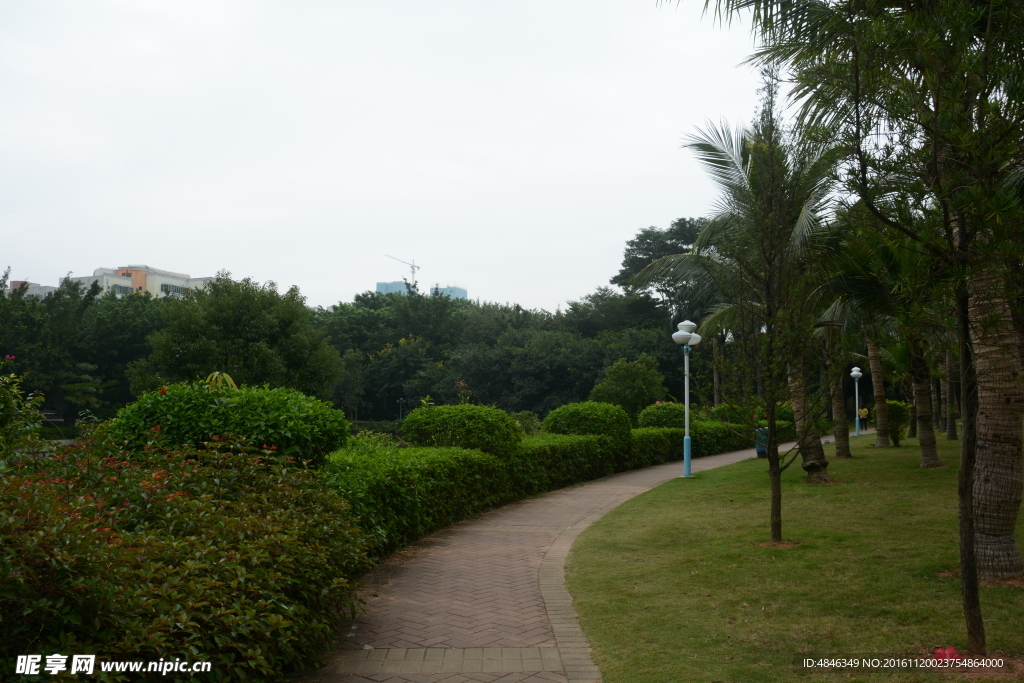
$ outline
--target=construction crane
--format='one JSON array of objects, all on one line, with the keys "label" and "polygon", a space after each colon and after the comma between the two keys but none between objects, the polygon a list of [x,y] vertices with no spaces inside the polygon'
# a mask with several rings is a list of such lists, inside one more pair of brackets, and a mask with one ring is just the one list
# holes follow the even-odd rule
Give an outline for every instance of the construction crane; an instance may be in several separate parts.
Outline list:
[{"label": "construction crane", "polygon": [[416,271],[422,267],[416,265],[414,260],[410,263],[392,256],[385,254],[386,257],[390,258],[406,265],[410,267],[411,271],[411,278],[408,285],[415,287],[416,281]]}]

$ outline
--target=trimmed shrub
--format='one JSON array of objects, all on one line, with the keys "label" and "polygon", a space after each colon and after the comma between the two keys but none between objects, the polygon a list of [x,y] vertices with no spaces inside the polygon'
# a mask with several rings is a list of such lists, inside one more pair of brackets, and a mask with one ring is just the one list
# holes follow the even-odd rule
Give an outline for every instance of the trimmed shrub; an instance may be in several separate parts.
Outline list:
[{"label": "trimmed shrub", "polygon": [[517,496],[532,495],[609,475],[614,472],[616,449],[608,436],[594,435],[539,434],[525,438],[518,454],[507,462],[509,479]]},{"label": "trimmed shrub", "polygon": [[910,405],[904,402],[891,400],[887,400],[886,403],[888,409],[889,435],[893,442],[893,447],[900,447],[900,441],[905,437],[909,426]]},{"label": "trimmed shrub", "polygon": [[621,407],[609,403],[593,402],[587,402],[567,404],[552,411],[543,422],[544,431],[555,434],[581,435],[596,434],[608,436],[617,444],[627,445],[630,437],[631,426],[629,417]]},{"label": "trimmed shrub", "polygon": [[402,424],[402,434],[410,441],[418,446],[439,447],[458,447],[477,450],[501,457],[510,457],[515,454],[523,437],[523,433],[517,422],[508,414],[496,408],[467,404],[446,406],[430,406],[418,408],[409,413]]},{"label": "trimmed shrub", "polygon": [[388,553],[428,533],[505,502],[511,498],[504,465],[499,458],[479,451],[459,448],[400,448],[395,444],[354,439],[352,447],[332,453],[321,472],[340,495],[349,502],[358,525],[371,539],[370,555],[377,561]]},{"label": "trimmed shrub", "polygon": [[210,391],[206,383],[197,382],[190,384],[176,384],[143,395],[136,402],[121,409],[106,429],[106,435],[128,450],[140,452],[150,443],[154,430],[160,431],[168,444],[200,447],[215,436],[240,434],[258,445],[273,446],[283,455],[318,465],[328,453],[344,445],[349,433],[349,425],[342,411],[333,409],[328,403],[307,396],[293,389],[253,387]]},{"label": "trimmed shrub", "polygon": [[[368,568],[363,535],[353,526],[348,505],[325,484],[317,471],[283,466],[268,450],[259,451],[244,443],[217,442],[213,450],[151,448],[147,460],[125,458],[122,453],[87,439],[82,447],[60,449],[53,458],[14,456],[0,472],[0,613],[19,617],[0,620],[0,668],[13,672],[15,654],[31,652],[97,654],[99,660],[208,659],[212,664],[211,681],[281,680],[281,672],[319,657],[332,638],[345,611],[354,609],[357,600],[351,580]],[[168,681],[188,678],[172,675]]]},{"label": "trimmed shrub", "polygon": [[[680,403],[661,402],[649,406],[640,413],[638,423],[641,428],[685,428],[685,405]],[[691,421],[697,415],[691,410]]]}]

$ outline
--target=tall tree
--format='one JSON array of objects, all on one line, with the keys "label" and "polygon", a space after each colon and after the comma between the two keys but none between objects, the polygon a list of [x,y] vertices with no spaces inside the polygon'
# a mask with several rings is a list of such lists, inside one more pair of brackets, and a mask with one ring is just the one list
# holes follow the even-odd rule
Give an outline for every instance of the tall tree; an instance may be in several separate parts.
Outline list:
[{"label": "tall tree", "polygon": [[193,381],[216,371],[229,373],[238,383],[293,388],[310,395],[325,399],[331,398],[334,384],[342,374],[340,355],[328,342],[324,334],[313,325],[312,315],[298,289],[293,287],[281,295],[273,282],[261,285],[248,278],[237,282],[231,280],[229,274],[221,273],[204,288],[191,290],[183,296],[166,302],[163,313],[166,326],[149,337],[153,352],[149,361],[163,377],[178,381]]}]

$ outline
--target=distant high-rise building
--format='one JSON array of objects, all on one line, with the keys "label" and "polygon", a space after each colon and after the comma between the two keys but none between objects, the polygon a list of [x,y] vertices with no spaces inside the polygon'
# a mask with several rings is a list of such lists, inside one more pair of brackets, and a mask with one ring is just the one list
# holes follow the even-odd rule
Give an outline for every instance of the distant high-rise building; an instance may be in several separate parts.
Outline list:
[{"label": "distant high-rise building", "polygon": [[[391,282],[376,282],[376,292],[385,294],[394,293],[405,295],[407,292],[406,281],[393,281]],[[417,290],[414,284],[411,289],[416,292]]]},{"label": "distant high-rise building", "polygon": [[434,287],[430,289],[432,295],[438,295],[447,296],[453,299],[468,299],[468,293],[466,289],[458,287]]}]

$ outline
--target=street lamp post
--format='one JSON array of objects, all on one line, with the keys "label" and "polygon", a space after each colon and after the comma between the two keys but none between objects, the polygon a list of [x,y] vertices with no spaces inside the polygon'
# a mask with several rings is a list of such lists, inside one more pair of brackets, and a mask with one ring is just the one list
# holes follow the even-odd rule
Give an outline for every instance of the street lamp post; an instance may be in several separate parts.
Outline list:
[{"label": "street lamp post", "polygon": [[399,418],[400,422],[403,418],[404,408],[406,401],[404,397],[397,400],[399,407]]},{"label": "street lamp post", "polygon": [[678,324],[678,331],[672,334],[673,341],[681,346],[684,354],[684,374],[685,426],[683,447],[684,477],[691,477],[691,448],[690,425],[689,359],[692,347],[700,343],[702,337],[694,332],[697,325],[691,321],[687,320]]},{"label": "street lamp post", "polygon": [[859,401],[859,380],[863,375],[859,367],[853,367],[850,375],[855,381],[855,436],[860,436],[860,424]]}]

